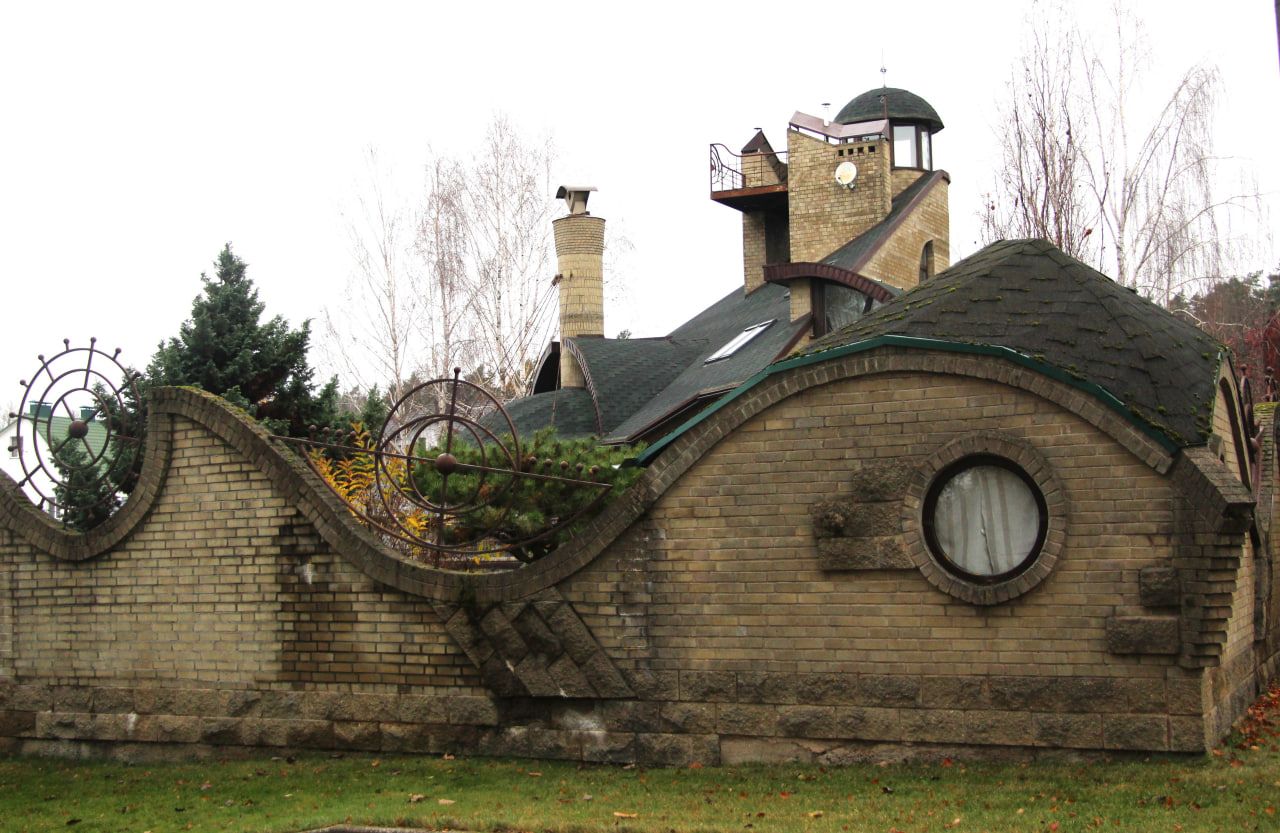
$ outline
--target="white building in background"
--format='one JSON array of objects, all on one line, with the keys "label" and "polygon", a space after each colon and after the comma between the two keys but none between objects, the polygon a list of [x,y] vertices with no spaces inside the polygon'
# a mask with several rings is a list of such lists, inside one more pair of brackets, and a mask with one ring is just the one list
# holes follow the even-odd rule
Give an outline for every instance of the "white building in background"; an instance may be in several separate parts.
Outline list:
[{"label": "white building in background", "polygon": [[56,472],[53,466],[53,449],[68,438],[75,422],[84,422],[87,430],[84,440],[94,454],[100,452],[107,438],[106,426],[96,417],[94,408],[81,407],[79,420],[65,415],[54,415],[52,406],[43,402],[30,402],[26,412],[18,418],[4,417],[6,421],[0,429],[0,470],[16,483],[22,484],[22,490],[31,502],[55,517],[59,514],[50,503],[55,495],[55,481],[46,470]]}]

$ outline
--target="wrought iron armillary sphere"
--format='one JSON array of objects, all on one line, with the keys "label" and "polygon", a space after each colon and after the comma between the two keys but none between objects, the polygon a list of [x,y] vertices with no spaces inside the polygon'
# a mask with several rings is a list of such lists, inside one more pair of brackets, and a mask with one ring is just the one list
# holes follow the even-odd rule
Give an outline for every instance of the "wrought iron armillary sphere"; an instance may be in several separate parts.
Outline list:
[{"label": "wrought iron armillary sphere", "polygon": [[136,382],[138,375],[119,363],[119,348],[109,354],[99,349],[93,337],[87,347],[72,347],[69,339],[63,339],[64,349],[51,357],[39,356],[40,366],[30,380],[20,380],[23,392],[19,411],[8,416],[18,422],[10,450],[19,460],[23,476],[18,483],[34,500],[60,518],[75,510],[89,511],[115,504],[134,472],[145,425],[142,400]]}]

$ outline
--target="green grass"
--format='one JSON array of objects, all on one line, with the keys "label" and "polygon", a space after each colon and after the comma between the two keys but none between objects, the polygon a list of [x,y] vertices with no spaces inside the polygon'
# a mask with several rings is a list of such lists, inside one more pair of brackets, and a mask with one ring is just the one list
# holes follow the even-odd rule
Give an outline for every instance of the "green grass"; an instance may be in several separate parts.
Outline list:
[{"label": "green grass", "polygon": [[341,823],[496,831],[652,833],[807,831],[1150,831],[1280,831],[1280,751],[1276,743],[1280,686],[1254,708],[1236,741],[1202,758],[1166,758],[1086,763],[991,764],[951,763],[834,768],[794,765],[674,769],[652,769],[488,759],[348,756],[141,765],[0,758],[0,831],[126,831],[133,833],[172,831],[295,831]]},{"label": "green grass", "polygon": [[1159,760],[1083,764],[866,766],[832,769],[793,765],[651,770],[542,762],[398,757],[301,758],[293,763],[271,760],[144,765],[0,759],[0,830],[15,831],[293,831],[342,822],[476,830],[565,831],[857,831],[1019,830],[1238,831],[1280,829],[1280,754],[1269,748],[1196,760]]}]

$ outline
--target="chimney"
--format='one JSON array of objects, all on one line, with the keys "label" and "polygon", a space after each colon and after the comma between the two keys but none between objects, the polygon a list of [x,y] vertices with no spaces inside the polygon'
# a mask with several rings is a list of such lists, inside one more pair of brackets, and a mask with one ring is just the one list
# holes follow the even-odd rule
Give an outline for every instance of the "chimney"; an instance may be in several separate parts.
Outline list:
[{"label": "chimney", "polygon": [[585,376],[565,345],[569,339],[585,336],[603,336],[603,275],[604,219],[592,216],[585,210],[589,194],[597,189],[587,186],[561,186],[555,196],[564,200],[570,211],[569,215],[555,220],[553,226],[558,265],[557,283],[559,287],[560,325],[560,388],[585,387]]}]

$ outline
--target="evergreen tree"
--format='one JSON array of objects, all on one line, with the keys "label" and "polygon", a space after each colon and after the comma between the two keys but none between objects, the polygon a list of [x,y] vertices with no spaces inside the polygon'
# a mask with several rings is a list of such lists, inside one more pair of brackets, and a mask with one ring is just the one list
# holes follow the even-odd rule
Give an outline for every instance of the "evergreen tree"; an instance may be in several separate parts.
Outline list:
[{"label": "evergreen tree", "polygon": [[93,528],[105,521],[121,505],[122,499],[118,490],[117,469],[128,469],[129,460],[100,460],[97,465],[91,465],[89,452],[80,440],[57,443],[53,461],[60,476],[54,490],[54,499],[62,509],[61,519],[65,527],[83,532]]},{"label": "evergreen tree", "polygon": [[311,328],[309,320],[293,331],[280,315],[261,323],[264,308],[253,282],[246,276],[247,264],[233,253],[228,243],[215,261],[217,270],[213,279],[202,273],[204,292],[193,301],[192,317],[182,325],[179,336],[159,345],[147,372],[149,385],[193,385],[221,396],[261,419],[274,432],[305,437],[309,424],[330,425],[336,422],[338,394],[334,378],[318,394],[313,390],[313,371],[306,360]]}]

